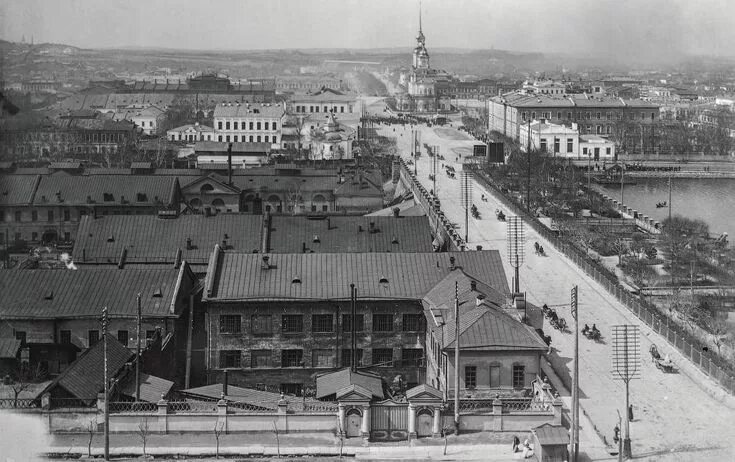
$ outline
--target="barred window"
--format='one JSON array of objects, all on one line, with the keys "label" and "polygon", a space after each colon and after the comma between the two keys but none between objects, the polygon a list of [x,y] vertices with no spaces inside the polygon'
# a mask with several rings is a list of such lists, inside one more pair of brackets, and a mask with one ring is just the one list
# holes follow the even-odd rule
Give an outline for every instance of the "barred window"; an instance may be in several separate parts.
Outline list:
[{"label": "barred window", "polygon": [[[347,314],[343,314],[342,320],[342,324],[343,332],[352,332],[352,315]],[[355,315],[355,331],[360,332],[364,331],[364,315],[360,314]]]},{"label": "barred window", "polygon": [[251,350],[251,368],[261,368],[272,367],[272,354],[271,350]]},{"label": "barred window", "polygon": [[514,364],[512,369],[513,387],[516,388],[525,388],[525,366],[518,364]]},{"label": "barred window", "polygon": [[373,332],[389,332],[393,331],[393,314],[386,314],[380,313],[378,314],[373,314]]},{"label": "barred window", "polygon": [[220,350],[220,359],[219,363],[221,368],[241,368],[241,350]]},{"label": "barred window", "polygon": [[63,344],[71,344],[71,331],[69,330],[61,330],[60,333],[60,343]]},{"label": "barred window", "polygon": [[334,331],[333,322],[333,314],[313,314],[312,317],[312,332],[317,333],[325,333]]},{"label": "barred window", "polygon": [[299,367],[303,365],[303,350],[299,349],[293,349],[291,350],[282,350],[281,355],[281,367]]},{"label": "barred window", "polygon": [[393,358],[393,350],[389,348],[378,348],[373,350],[373,365],[388,367],[392,366]]},{"label": "barred window", "polygon": [[402,362],[402,366],[411,367],[416,367],[421,366],[423,361],[424,355],[424,349],[418,349],[404,348],[402,350],[402,354],[401,358]]},{"label": "barred window", "polygon": [[328,349],[314,349],[312,352],[312,367],[319,368],[331,368],[335,367],[335,361],[334,350]]},{"label": "barred window", "polygon": [[251,329],[253,334],[258,335],[272,334],[272,319],[271,315],[251,315]]},{"label": "barred window", "polygon": [[299,333],[303,332],[303,315],[282,315],[282,333]]},{"label": "barred window", "polygon": [[477,384],[477,366],[465,366],[465,388],[472,389],[476,388]]},{"label": "barred window", "polygon": [[100,334],[99,330],[89,330],[88,333],[88,346],[90,347],[94,345],[98,342],[100,338]]},{"label": "barred window", "polygon": [[405,332],[417,332],[425,330],[425,318],[423,314],[407,313],[403,315],[403,321],[402,330]]},{"label": "barred window", "polygon": [[[342,349],[342,354],[341,367],[352,367],[352,349]],[[357,349],[355,350],[357,358],[357,366],[363,366],[363,349]]]},{"label": "barred window", "polygon": [[237,334],[241,332],[241,315],[220,315],[220,333],[232,333]]}]

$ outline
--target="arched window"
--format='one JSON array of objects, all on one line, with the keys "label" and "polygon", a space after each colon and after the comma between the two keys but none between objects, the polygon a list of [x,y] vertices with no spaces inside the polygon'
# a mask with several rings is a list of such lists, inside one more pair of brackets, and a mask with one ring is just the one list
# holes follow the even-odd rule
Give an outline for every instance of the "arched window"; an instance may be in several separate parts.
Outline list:
[{"label": "arched window", "polygon": [[214,187],[210,184],[203,184],[200,188],[200,193],[205,194],[210,192],[214,190]]},{"label": "arched window", "polygon": [[197,211],[201,208],[202,204],[202,202],[200,199],[196,198],[195,198],[190,201],[190,205],[193,210]]},{"label": "arched window", "polygon": [[223,210],[225,205],[223,200],[218,198],[212,201],[212,205],[218,212]]}]

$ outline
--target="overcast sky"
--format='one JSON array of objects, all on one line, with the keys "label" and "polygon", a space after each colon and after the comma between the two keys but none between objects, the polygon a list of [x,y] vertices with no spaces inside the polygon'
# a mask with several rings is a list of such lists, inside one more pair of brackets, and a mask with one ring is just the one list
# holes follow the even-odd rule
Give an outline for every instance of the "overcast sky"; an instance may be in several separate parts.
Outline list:
[{"label": "overcast sky", "polygon": [[[139,46],[196,49],[354,48],[391,47],[412,47],[418,26],[418,0],[56,0],[0,0],[0,38],[16,41],[33,36],[36,42],[53,42],[93,48]],[[735,55],[735,1],[729,0],[423,0],[423,23],[428,47],[494,48],[524,51],[591,53],[621,57],[632,54],[640,57],[684,53]]]}]

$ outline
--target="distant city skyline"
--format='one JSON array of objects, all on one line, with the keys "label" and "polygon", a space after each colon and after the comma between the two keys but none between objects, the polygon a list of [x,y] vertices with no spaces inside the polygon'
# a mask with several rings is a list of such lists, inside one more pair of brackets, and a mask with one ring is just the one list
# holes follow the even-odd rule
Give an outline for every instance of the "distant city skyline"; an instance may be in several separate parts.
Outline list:
[{"label": "distant city skyline", "polygon": [[[133,1],[129,0],[6,0],[0,6],[0,38],[19,42],[24,35],[27,41],[61,43],[85,48],[145,47],[202,50],[229,50],[336,48],[381,48],[412,47],[417,32],[419,4],[418,0],[270,0],[220,0],[212,3],[166,0]],[[659,59],[687,54],[733,55],[735,3],[724,0],[702,0],[691,2],[680,0],[566,0],[423,0],[423,26],[428,48],[505,49],[519,51],[560,52],[604,56],[614,59]]]}]

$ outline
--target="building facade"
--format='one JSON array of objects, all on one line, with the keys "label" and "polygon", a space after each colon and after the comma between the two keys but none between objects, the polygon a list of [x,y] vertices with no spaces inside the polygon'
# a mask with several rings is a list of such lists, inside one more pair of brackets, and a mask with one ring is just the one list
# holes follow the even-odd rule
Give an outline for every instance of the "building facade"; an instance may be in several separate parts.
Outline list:
[{"label": "building facade", "polygon": [[274,149],[280,148],[282,124],[285,114],[284,106],[279,104],[235,103],[224,103],[217,106],[214,111],[214,121],[215,137],[217,142],[227,142],[270,143]]}]

